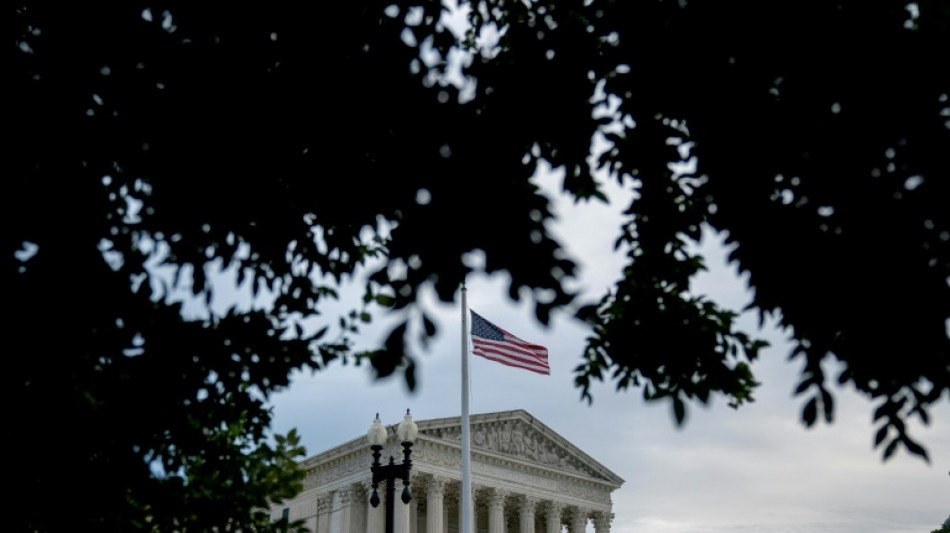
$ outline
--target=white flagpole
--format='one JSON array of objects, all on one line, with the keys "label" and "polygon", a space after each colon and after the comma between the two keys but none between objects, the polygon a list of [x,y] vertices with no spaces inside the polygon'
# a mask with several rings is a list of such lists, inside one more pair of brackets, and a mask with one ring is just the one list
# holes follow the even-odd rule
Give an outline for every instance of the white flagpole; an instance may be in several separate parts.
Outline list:
[{"label": "white flagpole", "polygon": [[472,533],[472,509],[470,450],[470,434],[469,411],[468,341],[469,327],[468,322],[469,316],[466,297],[466,289],[463,281],[461,292],[462,310],[462,373],[461,441],[462,453],[461,463],[462,469],[461,505],[462,533]]}]

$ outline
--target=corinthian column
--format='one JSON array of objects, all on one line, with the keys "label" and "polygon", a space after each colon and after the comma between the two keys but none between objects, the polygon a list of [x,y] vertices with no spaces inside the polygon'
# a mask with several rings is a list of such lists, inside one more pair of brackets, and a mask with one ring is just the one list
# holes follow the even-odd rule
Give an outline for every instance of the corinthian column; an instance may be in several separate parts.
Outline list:
[{"label": "corinthian column", "polygon": [[332,506],[333,493],[325,493],[317,495],[317,531],[320,533],[329,533],[330,513]]},{"label": "corinthian column", "polygon": [[[471,487],[471,493],[472,501],[469,502],[471,521],[472,533],[476,533],[478,531],[477,526],[477,500],[481,495],[483,490],[481,486],[473,484]],[[463,504],[462,506],[461,495],[459,501],[459,522],[458,529],[459,533],[463,533],[465,530],[463,523],[464,514],[462,511]]]},{"label": "corinthian column", "polygon": [[594,524],[596,533],[610,533],[610,528],[611,520],[613,516],[613,513],[603,512],[598,512],[594,517]]},{"label": "corinthian column", "polygon": [[354,518],[355,514],[354,510],[355,496],[355,486],[349,486],[341,489],[338,492],[340,506],[339,511],[339,533],[356,533],[353,528]]},{"label": "corinthian column", "polygon": [[[461,483],[449,481],[446,484],[443,492],[444,496],[444,515],[443,529],[440,533],[448,533],[449,527],[448,523],[450,516],[454,513],[460,513]],[[462,524],[459,518],[457,523]],[[462,533],[460,528],[457,533]]]},{"label": "corinthian column", "polygon": [[578,507],[575,507],[572,512],[569,533],[584,533],[586,529],[587,517],[587,511]]},{"label": "corinthian column", "polygon": [[[374,508],[369,502],[373,492],[371,480],[362,482],[366,496],[366,533],[383,533],[385,526],[385,506],[383,502],[378,506]],[[324,533],[321,530],[316,533]]]},{"label": "corinthian column", "polygon": [[402,503],[401,494],[403,486],[400,480],[393,480],[395,490],[392,505],[395,505],[394,512],[394,533],[410,533],[410,514],[411,510],[410,505],[414,502],[411,499],[409,504]]},{"label": "corinthian column", "polygon": [[351,486],[352,491],[351,498],[353,503],[350,514],[350,526],[349,533],[366,533],[367,506],[369,507],[367,491],[365,490],[370,484],[363,482],[359,482]]},{"label": "corinthian column", "polygon": [[547,501],[545,505],[546,533],[560,533],[561,527],[561,513],[563,509],[563,504],[551,501]]},{"label": "corinthian column", "polygon": [[[417,496],[413,496],[413,497],[409,504],[409,527],[408,531],[411,533],[418,533],[418,519],[419,499]],[[414,491],[413,494],[420,494]]]},{"label": "corinthian column", "polygon": [[426,524],[426,533],[443,533],[444,529],[444,518],[443,514],[444,494],[446,479],[438,476],[433,476],[428,480],[427,491]]},{"label": "corinthian column", "polygon": [[506,533],[505,530],[504,504],[507,493],[500,489],[494,488],[487,494],[488,504],[488,533]]},{"label": "corinthian column", "polygon": [[539,499],[531,496],[524,496],[520,502],[520,533],[535,533],[535,515],[536,509]]}]

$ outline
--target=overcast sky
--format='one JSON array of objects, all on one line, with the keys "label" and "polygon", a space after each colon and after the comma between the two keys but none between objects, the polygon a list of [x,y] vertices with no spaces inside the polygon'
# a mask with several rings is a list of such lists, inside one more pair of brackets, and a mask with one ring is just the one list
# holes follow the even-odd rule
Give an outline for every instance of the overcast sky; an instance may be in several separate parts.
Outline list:
[{"label": "overcast sky", "polygon": [[[849,389],[837,389],[835,422],[807,429],[799,422],[803,400],[792,396],[801,364],[788,361],[789,345],[773,326],[760,333],[773,344],[752,367],[762,384],[753,403],[732,411],[722,398],[714,398],[709,407],[690,406],[685,427],[677,428],[667,403],[643,403],[640,389],[617,393],[610,384],[595,387],[593,405],[581,403],[571,370],[580,362],[587,332],[567,316],[556,315],[547,329],[536,322],[529,303],[508,300],[506,277],[474,276],[467,280],[469,306],[488,320],[524,339],[548,347],[552,374],[544,376],[470,356],[471,414],[523,409],[626,480],[614,494],[614,533],[824,532],[845,533],[928,533],[950,515],[950,402],[945,401],[933,412],[931,426],[912,425],[912,433],[929,449],[931,464],[901,451],[885,464],[873,446],[872,405]],[[273,397],[276,431],[281,434],[296,427],[310,456],[364,434],[378,411],[385,424],[397,424],[408,407],[416,420],[455,416],[461,414],[461,304],[443,305],[428,297],[430,309],[438,309],[440,332],[428,349],[419,354],[418,390],[411,394],[400,380],[373,382],[368,368],[336,365],[316,374],[297,374],[290,389]],[[558,223],[550,227],[583,266],[578,286],[595,298],[618,276],[622,259],[611,251],[620,219],[618,204],[612,210],[596,204],[577,206],[557,199]],[[749,298],[733,267],[726,266],[722,247],[713,235],[703,244],[710,270],[693,289],[730,308],[739,310]],[[366,332],[366,345],[379,340],[382,328]],[[543,186],[556,190],[555,176],[545,175]],[[756,323],[750,315],[742,323],[753,329]]]}]

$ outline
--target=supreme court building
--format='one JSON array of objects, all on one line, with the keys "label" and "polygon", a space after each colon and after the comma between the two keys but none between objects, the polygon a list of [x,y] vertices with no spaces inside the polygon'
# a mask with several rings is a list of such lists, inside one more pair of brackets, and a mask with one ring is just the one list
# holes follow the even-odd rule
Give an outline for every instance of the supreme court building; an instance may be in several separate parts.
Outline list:
[{"label": "supreme court building", "polygon": [[[470,416],[470,464],[474,525],[473,533],[560,533],[566,525],[568,533],[583,533],[590,522],[595,533],[608,533],[613,515],[611,493],[622,485],[622,479],[522,409]],[[317,533],[383,533],[385,520],[384,483],[380,484],[379,496],[383,501],[375,508],[370,505],[372,456],[366,435],[304,460],[301,465],[306,471],[303,490],[296,498],[270,508],[271,519],[303,520],[310,531]],[[411,502],[405,505],[399,498],[403,488],[401,480],[396,483],[394,533],[460,533],[461,435],[461,417],[417,421],[418,435],[412,447]],[[383,450],[383,464],[392,454],[398,464],[403,459],[402,449],[393,437]]]}]

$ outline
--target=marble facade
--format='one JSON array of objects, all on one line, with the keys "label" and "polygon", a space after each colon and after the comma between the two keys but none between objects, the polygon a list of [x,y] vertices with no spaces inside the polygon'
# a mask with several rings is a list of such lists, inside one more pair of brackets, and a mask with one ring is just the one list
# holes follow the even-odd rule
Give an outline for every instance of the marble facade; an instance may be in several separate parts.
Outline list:
[{"label": "marble facade", "polygon": [[[523,410],[470,415],[471,457],[471,476],[475,526],[474,533],[562,533],[583,533],[591,525],[595,533],[608,533],[613,516],[611,494],[624,483],[622,479]],[[307,472],[303,490],[295,499],[270,508],[272,519],[303,520],[312,533],[383,533],[385,520],[385,502],[374,508],[370,505],[372,456],[364,436],[304,460],[301,465]],[[400,502],[401,482],[396,486],[395,533],[460,533],[461,437],[460,417],[417,421],[419,435],[412,448],[411,500],[408,505]],[[391,454],[399,463],[402,459],[402,448],[392,438],[383,451],[384,463]],[[379,497],[384,500],[384,484],[379,487]]]}]

